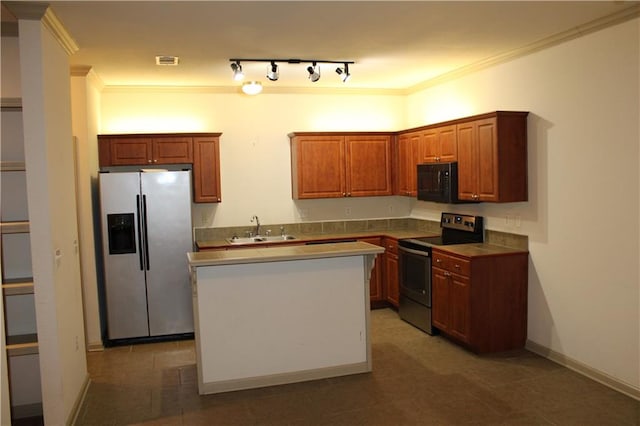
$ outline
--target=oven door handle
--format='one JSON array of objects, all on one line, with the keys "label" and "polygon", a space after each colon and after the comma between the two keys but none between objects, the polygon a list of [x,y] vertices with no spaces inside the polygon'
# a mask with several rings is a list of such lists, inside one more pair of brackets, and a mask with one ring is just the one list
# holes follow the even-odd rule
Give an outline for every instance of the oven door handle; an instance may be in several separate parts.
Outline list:
[{"label": "oven door handle", "polygon": [[429,257],[429,253],[428,252],[411,249],[404,247],[399,246],[398,249],[401,251],[407,252],[408,253],[413,254],[424,257]]}]

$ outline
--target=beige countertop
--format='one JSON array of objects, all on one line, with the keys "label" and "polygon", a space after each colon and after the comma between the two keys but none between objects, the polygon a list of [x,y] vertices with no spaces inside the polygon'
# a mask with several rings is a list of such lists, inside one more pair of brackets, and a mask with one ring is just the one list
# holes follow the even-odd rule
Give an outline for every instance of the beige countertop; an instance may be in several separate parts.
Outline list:
[{"label": "beige countertop", "polygon": [[196,241],[196,244],[199,250],[215,249],[237,248],[256,248],[259,246],[269,245],[271,247],[281,244],[289,244],[304,243],[312,241],[350,240],[355,239],[379,237],[390,237],[398,239],[407,238],[429,236],[435,235],[432,233],[428,233],[412,230],[387,230],[383,231],[371,231],[351,233],[346,233],[332,234],[328,233],[324,234],[295,234],[296,239],[279,242],[258,243],[246,244],[232,244],[225,240]]},{"label": "beige countertop", "polygon": [[310,245],[285,245],[281,247],[273,246],[266,247],[255,244],[249,247],[230,250],[218,250],[194,252],[187,254],[190,267],[195,267],[254,263],[314,259],[363,255],[377,255],[385,251],[382,247],[363,242],[346,242],[342,243],[333,243]]},{"label": "beige countertop", "polygon": [[[296,239],[279,242],[258,243],[239,245],[241,244],[231,244],[225,240],[200,241],[196,243],[200,250],[212,250],[219,253],[228,253],[219,255],[220,257],[232,259],[236,257],[235,251],[242,250],[254,250],[275,248],[282,249],[289,248],[293,252],[299,252],[292,249],[307,247],[317,247],[331,244],[322,244],[305,246],[304,244],[312,241],[316,242],[342,240],[348,240],[378,237],[389,237],[398,239],[431,236],[436,235],[432,233],[413,230],[381,230],[352,233],[324,234],[295,234]],[[487,243],[479,243],[475,244],[462,244],[433,247],[439,250],[466,257],[474,257],[503,255],[521,253],[529,253],[525,250]],[[280,243],[284,247],[277,247]],[[234,250],[223,250],[230,248]]]},{"label": "beige countertop", "polygon": [[527,251],[508,247],[483,243],[474,243],[470,244],[464,244],[450,245],[434,247],[436,249],[445,252],[471,258],[475,257],[504,255],[522,253],[528,253]]}]

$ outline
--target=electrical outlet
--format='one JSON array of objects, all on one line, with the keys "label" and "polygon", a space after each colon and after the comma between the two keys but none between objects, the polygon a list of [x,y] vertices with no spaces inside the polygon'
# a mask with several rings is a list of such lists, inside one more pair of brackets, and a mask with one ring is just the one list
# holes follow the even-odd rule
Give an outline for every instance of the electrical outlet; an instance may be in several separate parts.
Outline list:
[{"label": "electrical outlet", "polygon": [[515,226],[516,228],[520,228],[521,224],[521,217],[519,214],[515,216]]},{"label": "electrical outlet", "polygon": [[393,205],[389,205],[388,207],[388,211],[391,215],[392,213],[393,215],[394,209]]},{"label": "electrical outlet", "polygon": [[309,209],[305,208],[301,208],[300,210],[299,208],[299,214],[301,219],[307,218],[309,215]]},{"label": "electrical outlet", "polygon": [[345,215],[347,216],[351,216],[352,212],[352,211],[351,207],[346,207],[345,210]]}]

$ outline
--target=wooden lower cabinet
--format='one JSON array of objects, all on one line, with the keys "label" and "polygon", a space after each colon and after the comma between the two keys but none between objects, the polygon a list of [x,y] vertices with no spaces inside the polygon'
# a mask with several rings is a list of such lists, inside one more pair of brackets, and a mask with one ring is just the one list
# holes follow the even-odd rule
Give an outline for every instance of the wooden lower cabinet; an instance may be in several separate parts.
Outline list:
[{"label": "wooden lower cabinet", "polygon": [[384,280],[386,301],[396,308],[399,306],[399,293],[398,244],[398,240],[394,238],[386,237],[383,240],[383,247],[386,249],[384,255]]},{"label": "wooden lower cabinet", "polygon": [[498,352],[523,348],[526,340],[527,324],[527,294],[528,254],[524,252],[485,256],[467,257],[454,255],[433,248],[432,286],[432,323],[441,332],[478,353]]},{"label": "wooden lower cabinet", "polygon": [[[382,283],[384,268],[384,254],[379,254],[376,258],[374,266],[372,270],[369,283],[370,287],[370,302],[372,307],[379,307],[384,301],[384,296]],[[365,242],[382,247],[382,239],[378,237],[374,237],[370,238],[362,238],[359,240]]]}]

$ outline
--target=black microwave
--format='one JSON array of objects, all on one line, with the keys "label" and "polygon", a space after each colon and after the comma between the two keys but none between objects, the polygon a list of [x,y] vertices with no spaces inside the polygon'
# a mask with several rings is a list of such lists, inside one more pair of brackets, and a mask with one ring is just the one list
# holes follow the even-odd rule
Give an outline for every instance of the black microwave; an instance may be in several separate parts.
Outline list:
[{"label": "black microwave", "polygon": [[458,175],[457,162],[448,162],[444,163],[426,163],[417,165],[417,200],[452,204],[457,203],[463,203],[468,201],[462,201],[458,199]]}]

